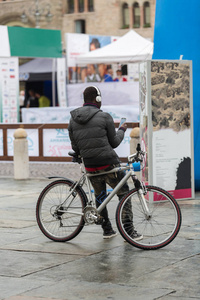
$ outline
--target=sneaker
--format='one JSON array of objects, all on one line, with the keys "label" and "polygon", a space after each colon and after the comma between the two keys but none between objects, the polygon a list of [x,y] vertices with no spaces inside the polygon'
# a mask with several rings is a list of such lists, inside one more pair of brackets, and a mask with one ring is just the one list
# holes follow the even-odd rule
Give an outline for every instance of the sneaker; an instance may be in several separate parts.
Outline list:
[{"label": "sneaker", "polygon": [[108,239],[113,237],[117,235],[117,232],[112,229],[108,230],[105,230],[103,234],[103,238],[106,239]]},{"label": "sneaker", "polygon": [[143,239],[143,235],[139,234],[135,229],[130,235],[130,237],[136,241],[142,240]]},{"label": "sneaker", "polygon": [[[142,235],[136,232],[138,231],[134,230],[131,234],[129,234],[130,237],[136,241],[142,240],[143,239],[143,235]],[[126,242],[126,240],[123,241]]]}]

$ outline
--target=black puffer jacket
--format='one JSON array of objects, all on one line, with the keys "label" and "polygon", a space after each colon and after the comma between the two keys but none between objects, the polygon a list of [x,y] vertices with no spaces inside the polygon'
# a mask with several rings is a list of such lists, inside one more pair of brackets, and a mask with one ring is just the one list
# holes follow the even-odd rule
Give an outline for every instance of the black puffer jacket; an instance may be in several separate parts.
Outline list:
[{"label": "black puffer jacket", "polygon": [[124,130],[120,129],[116,132],[112,117],[108,113],[104,112],[94,105],[92,104],[85,104],[84,106],[71,111],[71,117],[68,129],[72,145],[74,151],[82,156],[86,167],[94,167],[107,165],[119,163],[119,157],[113,149],[119,145],[123,139],[124,135]]}]

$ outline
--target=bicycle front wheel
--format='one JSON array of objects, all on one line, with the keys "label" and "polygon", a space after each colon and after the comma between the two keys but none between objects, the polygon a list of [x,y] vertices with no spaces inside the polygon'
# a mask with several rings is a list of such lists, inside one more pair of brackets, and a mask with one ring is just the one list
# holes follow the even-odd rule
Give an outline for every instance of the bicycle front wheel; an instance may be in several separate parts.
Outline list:
[{"label": "bicycle front wheel", "polygon": [[79,234],[82,229],[84,225],[83,210],[86,205],[86,201],[85,196],[79,186],[74,191],[72,188],[73,182],[69,180],[58,180],[53,182],[46,186],[39,196],[36,207],[36,217],[38,225],[41,230],[45,236],[54,241],[61,242],[69,241]]},{"label": "bicycle front wheel", "polygon": [[153,186],[146,186],[147,192],[145,196],[146,204],[149,210],[149,215],[147,216],[146,214],[138,193],[138,189],[133,189],[119,202],[116,213],[116,222],[120,233],[127,242],[136,247],[146,250],[151,250],[161,248],[169,244],[175,238],[179,231],[181,224],[181,212],[178,204],[171,194],[160,188]]}]

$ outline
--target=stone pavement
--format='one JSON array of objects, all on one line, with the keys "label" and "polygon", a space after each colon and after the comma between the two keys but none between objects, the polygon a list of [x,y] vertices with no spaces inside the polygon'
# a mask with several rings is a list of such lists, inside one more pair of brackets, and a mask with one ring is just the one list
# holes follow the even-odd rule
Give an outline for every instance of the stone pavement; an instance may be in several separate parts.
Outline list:
[{"label": "stone pavement", "polygon": [[[34,163],[30,165],[31,180],[13,180],[12,163],[0,163],[0,211],[1,215],[0,222],[0,300],[77,300],[81,299],[94,300],[112,299],[117,300],[151,300],[155,299],[170,300],[188,300],[200,299],[200,194],[196,193],[195,200],[179,201],[183,217],[183,222],[180,233],[172,243],[164,248],[154,251],[145,251],[135,248],[124,242],[120,235],[110,240],[103,240],[101,227],[95,225],[85,226],[80,234],[72,241],[65,243],[56,243],[46,238],[38,228],[35,218],[35,208],[37,199],[41,191],[49,181],[43,176],[57,175],[75,178],[79,172],[75,164],[42,164]],[[108,206],[112,221],[115,228],[115,210],[118,200],[114,198]]]},{"label": "stone pavement", "polygon": [[[53,162],[40,162],[30,162],[29,165],[29,174],[30,178],[42,178],[50,176],[62,176],[70,178],[75,179],[80,175],[80,168],[78,164],[74,163],[62,162],[63,163]],[[0,177],[12,177],[13,179],[14,173],[14,167],[13,162],[0,162]]]}]

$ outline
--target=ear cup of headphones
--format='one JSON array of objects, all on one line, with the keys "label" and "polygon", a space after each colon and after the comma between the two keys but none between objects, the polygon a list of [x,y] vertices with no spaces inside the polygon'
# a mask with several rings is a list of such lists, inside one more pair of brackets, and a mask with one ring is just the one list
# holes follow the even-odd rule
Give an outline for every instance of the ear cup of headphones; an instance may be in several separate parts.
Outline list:
[{"label": "ear cup of headphones", "polygon": [[101,94],[99,89],[95,86],[92,86],[96,89],[97,93],[96,100],[97,102],[101,102]]},{"label": "ear cup of headphones", "polygon": [[97,102],[101,102],[101,96],[97,96],[96,99]]}]

